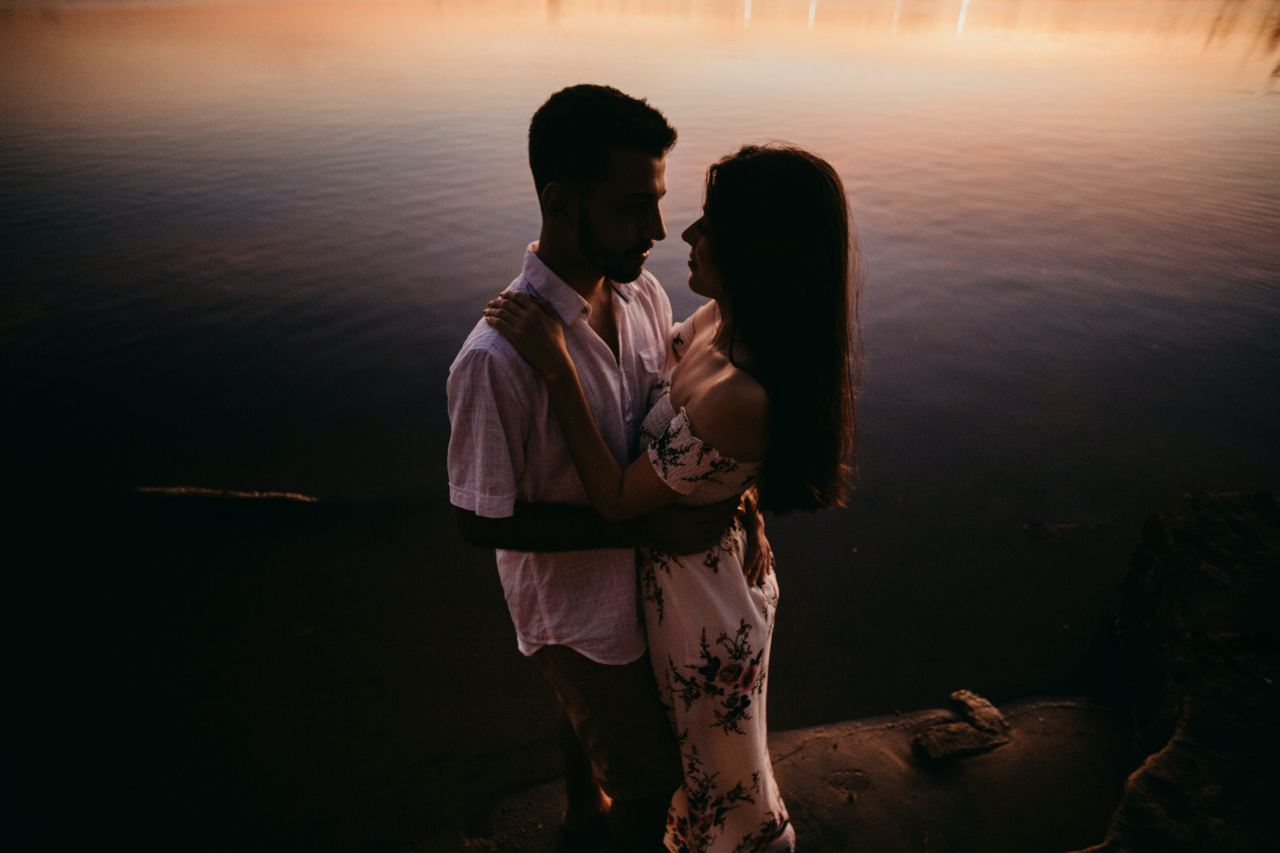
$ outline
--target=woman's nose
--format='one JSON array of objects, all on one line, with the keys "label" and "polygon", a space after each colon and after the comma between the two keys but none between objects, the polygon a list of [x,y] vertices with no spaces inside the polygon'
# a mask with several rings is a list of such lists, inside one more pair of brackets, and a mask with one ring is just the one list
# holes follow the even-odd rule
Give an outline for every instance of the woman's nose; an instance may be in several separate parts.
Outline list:
[{"label": "woman's nose", "polygon": [[697,222],[695,221],[688,226],[682,233],[681,236],[682,240],[691,246],[695,246],[697,230],[696,231]]}]

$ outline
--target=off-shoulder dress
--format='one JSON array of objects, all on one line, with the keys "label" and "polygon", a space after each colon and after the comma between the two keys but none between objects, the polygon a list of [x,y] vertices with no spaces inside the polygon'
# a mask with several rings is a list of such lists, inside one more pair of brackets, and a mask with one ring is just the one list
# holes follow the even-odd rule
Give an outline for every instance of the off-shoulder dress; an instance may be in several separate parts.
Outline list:
[{"label": "off-shoulder dress", "polygon": [[[650,653],[662,700],[671,718],[680,747],[685,779],[668,812],[665,842],[669,850],[737,853],[794,850],[795,836],[773,775],[767,744],[765,706],[771,642],[779,593],[776,575],[769,573],[762,586],[749,586],[742,571],[746,540],[744,528],[736,521],[715,546],[704,554],[678,556],[651,549],[641,550],[640,575]],[[761,466],[725,457],[697,436],[684,408],[672,409],[669,374],[653,388],[640,442],[660,477],[682,496],[677,503],[708,505],[742,493],[754,483]]]}]

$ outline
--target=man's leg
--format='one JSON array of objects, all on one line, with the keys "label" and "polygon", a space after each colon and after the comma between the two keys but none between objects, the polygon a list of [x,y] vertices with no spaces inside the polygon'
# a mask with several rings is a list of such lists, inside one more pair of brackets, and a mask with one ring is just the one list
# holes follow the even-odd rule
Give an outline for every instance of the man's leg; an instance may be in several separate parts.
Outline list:
[{"label": "man's leg", "polygon": [[609,819],[614,849],[634,853],[661,851],[669,800],[681,783],[680,756],[666,715],[660,702],[647,655],[627,665],[613,666],[598,664],[564,646],[547,646],[532,656],[560,698],[562,707],[607,794],[614,799]]},{"label": "man's leg", "polygon": [[596,829],[604,829],[610,809],[609,800],[596,781],[590,759],[579,741],[570,721],[561,709],[558,734],[564,763],[566,783],[566,807],[563,819],[563,827],[572,834],[589,833]]}]

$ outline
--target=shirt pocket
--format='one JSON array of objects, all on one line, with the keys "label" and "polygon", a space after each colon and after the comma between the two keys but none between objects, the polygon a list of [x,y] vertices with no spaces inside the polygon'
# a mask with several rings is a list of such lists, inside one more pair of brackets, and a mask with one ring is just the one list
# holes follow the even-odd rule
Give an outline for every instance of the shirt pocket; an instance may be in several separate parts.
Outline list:
[{"label": "shirt pocket", "polygon": [[645,371],[649,374],[654,375],[662,373],[666,359],[666,351],[664,347],[651,343],[640,350],[640,359]]}]

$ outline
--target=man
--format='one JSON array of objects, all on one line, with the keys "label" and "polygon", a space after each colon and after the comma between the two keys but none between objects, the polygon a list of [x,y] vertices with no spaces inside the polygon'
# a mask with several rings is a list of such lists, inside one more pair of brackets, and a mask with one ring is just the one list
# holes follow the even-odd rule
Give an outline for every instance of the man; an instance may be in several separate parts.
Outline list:
[{"label": "man", "polygon": [[[541,380],[504,338],[480,321],[468,337],[450,370],[448,391],[451,432],[448,465],[451,498],[461,535],[472,544],[497,548],[497,564],[521,652],[532,658],[554,689],[568,722],[563,736],[568,800],[563,825],[568,838],[607,821],[614,845],[623,850],[660,850],[669,799],[681,782],[679,754],[652,675],[637,598],[635,547],[645,545],[676,553],[693,553],[709,548],[729,522],[734,506],[667,510],[623,524],[608,524],[591,511]],[[677,136],[662,115],[646,103],[608,87],[579,84],[556,93],[534,114],[529,131],[529,158],[543,218],[539,240],[527,248],[521,274],[509,288],[545,299],[558,315],[594,417],[615,456],[624,464],[634,458],[650,392],[665,364],[672,318],[669,301],[655,278],[642,270],[650,248],[667,235],[658,205],[664,193],[664,158]]]}]

